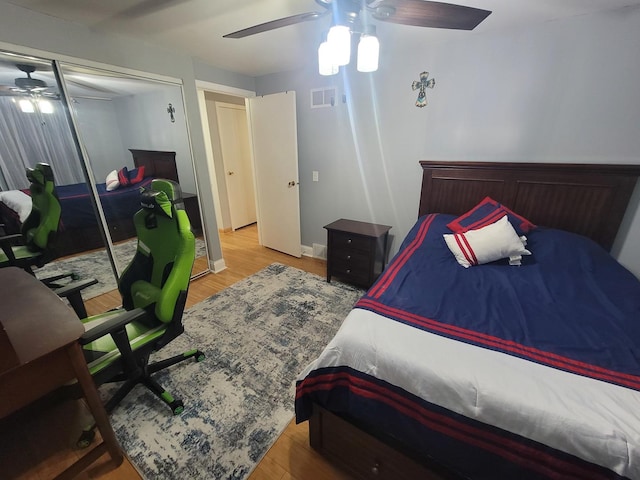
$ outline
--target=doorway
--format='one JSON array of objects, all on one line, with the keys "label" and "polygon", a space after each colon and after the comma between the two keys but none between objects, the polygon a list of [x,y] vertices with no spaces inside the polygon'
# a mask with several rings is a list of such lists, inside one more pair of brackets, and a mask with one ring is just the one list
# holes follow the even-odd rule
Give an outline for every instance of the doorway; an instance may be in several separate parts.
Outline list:
[{"label": "doorway", "polygon": [[[297,257],[301,256],[301,239],[300,230],[296,106],[294,91],[260,96],[220,92],[215,92],[201,81],[199,85],[201,113],[208,158],[213,167],[211,171],[211,188],[214,193],[217,223],[221,234],[232,231],[237,228],[231,213],[233,199],[230,193],[230,173],[236,170],[226,168],[222,143],[225,130],[235,130],[228,125],[221,127],[220,122],[230,120],[219,117],[220,106],[224,104],[231,108],[246,109],[245,119],[248,136],[251,168],[254,179],[253,188],[246,186],[255,197],[258,239],[260,245]],[[224,260],[220,263],[224,269]]]},{"label": "doorway", "polygon": [[[206,118],[202,118],[205,129],[205,139],[210,149],[210,156],[213,160],[214,174],[212,181],[212,188],[216,201],[216,219],[220,233],[229,232],[234,230],[231,213],[230,198],[227,182],[228,171],[225,167],[221,134],[227,129],[220,129],[217,111],[217,105],[224,104],[230,107],[234,106],[245,109],[245,97],[208,91],[204,91],[203,95]],[[236,136],[236,138],[228,139],[224,142],[228,148],[238,149],[241,138]],[[255,201],[255,186],[251,185],[250,197]],[[245,150],[250,151],[249,138],[245,138]],[[245,115],[244,120],[244,129],[249,130]],[[237,121],[242,120],[236,116]]]},{"label": "doorway", "polygon": [[234,230],[257,222],[254,174],[252,161],[246,112],[245,106],[215,101],[215,105],[223,168],[222,176],[225,180],[231,227]]}]

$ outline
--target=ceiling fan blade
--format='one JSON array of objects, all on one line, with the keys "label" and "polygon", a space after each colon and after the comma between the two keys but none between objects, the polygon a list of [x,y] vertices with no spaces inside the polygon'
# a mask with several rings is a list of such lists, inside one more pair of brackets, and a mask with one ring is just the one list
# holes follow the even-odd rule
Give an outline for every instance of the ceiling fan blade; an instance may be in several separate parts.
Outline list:
[{"label": "ceiling fan blade", "polygon": [[243,38],[252,35],[299,23],[314,20],[327,14],[328,10],[324,12],[311,12],[298,14],[267,22],[243,29],[229,34],[223,35],[223,38]]},{"label": "ceiling fan blade", "polygon": [[467,30],[472,30],[493,12],[486,10],[440,2],[421,0],[383,0],[373,2],[368,6],[372,10],[372,16],[378,20],[407,25],[436,28]]}]

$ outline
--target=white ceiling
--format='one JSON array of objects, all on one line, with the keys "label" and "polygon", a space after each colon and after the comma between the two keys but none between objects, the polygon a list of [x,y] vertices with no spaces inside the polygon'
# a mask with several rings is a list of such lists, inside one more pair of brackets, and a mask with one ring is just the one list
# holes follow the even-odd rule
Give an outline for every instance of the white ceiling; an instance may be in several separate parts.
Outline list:
[{"label": "white ceiling", "polygon": [[[328,16],[312,21],[290,26],[240,39],[225,39],[221,36],[256,24],[296,14],[324,10],[313,0],[9,0],[8,2],[31,10],[87,26],[95,30],[127,35],[198,58],[204,62],[231,71],[253,76],[295,69],[316,60],[316,52],[322,32],[328,29],[330,20]],[[415,45],[417,41],[431,43],[472,36],[495,30],[518,27],[632,5],[640,5],[640,0],[454,0],[450,2],[493,11],[493,13],[472,32],[425,28],[376,22],[381,45],[386,37],[392,36],[399,45]]]}]

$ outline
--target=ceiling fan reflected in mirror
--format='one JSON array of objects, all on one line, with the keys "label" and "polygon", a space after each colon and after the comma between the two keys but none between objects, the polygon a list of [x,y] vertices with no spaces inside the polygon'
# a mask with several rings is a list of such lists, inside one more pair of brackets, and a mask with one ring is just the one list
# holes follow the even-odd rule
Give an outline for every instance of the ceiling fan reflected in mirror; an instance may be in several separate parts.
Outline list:
[{"label": "ceiling fan reflected in mirror", "polygon": [[224,35],[224,38],[242,38],[287,26],[318,19],[331,15],[331,28],[318,49],[319,71],[320,75],[331,75],[337,73],[340,67],[350,62],[351,34],[360,35],[357,56],[358,71],[369,72],[377,70],[378,62],[379,44],[375,31],[375,26],[369,23],[366,14],[378,21],[421,27],[464,30],[472,30],[489,15],[491,11],[453,4],[423,0],[314,0],[325,10],[299,14],[274,20],[256,25]]},{"label": "ceiling fan reflected in mirror", "polygon": [[36,66],[29,64],[16,64],[15,67],[26,74],[26,77],[19,77],[14,79],[14,85],[6,85],[0,86],[0,91],[8,93],[6,94],[25,95],[29,95],[31,94],[59,98],[59,94],[56,88],[47,86],[49,85],[43,80],[31,76],[36,70]]},{"label": "ceiling fan reflected in mirror", "polygon": [[36,109],[42,113],[53,114],[53,104],[50,103],[49,99],[58,100],[60,96],[56,88],[50,86],[43,80],[30,76],[37,70],[35,65],[21,63],[15,65],[16,68],[26,74],[26,77],[19,77],[14,79],[14,85],[4,85],[0,86],[0,95],[18,97],[22,97],[16,101],[22,112],[29,113],[35,112]]}]

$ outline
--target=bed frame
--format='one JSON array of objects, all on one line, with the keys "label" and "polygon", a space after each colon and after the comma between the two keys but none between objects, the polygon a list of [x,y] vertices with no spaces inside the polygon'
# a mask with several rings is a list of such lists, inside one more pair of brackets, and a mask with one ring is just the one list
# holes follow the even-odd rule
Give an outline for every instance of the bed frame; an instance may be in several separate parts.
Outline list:
[{"label": "bed frame", "polygon": [[[488,195],[537,224],[572,231],[589,237],[610,251],[640,172],[640,165],[568,164],[562,164],[420,161],[423,172],[419,211],[419,216],[429,213],[443,213],[459,215],[469,210]],[[408,447],[388,437],[374,426],[357,424],[351,420],[332,413],[315,404],[309,424],[309,435],[311,447],[359,479],[387,479],[406,478],[437,479],[458,477],[432,459],[419,455]]]}]

